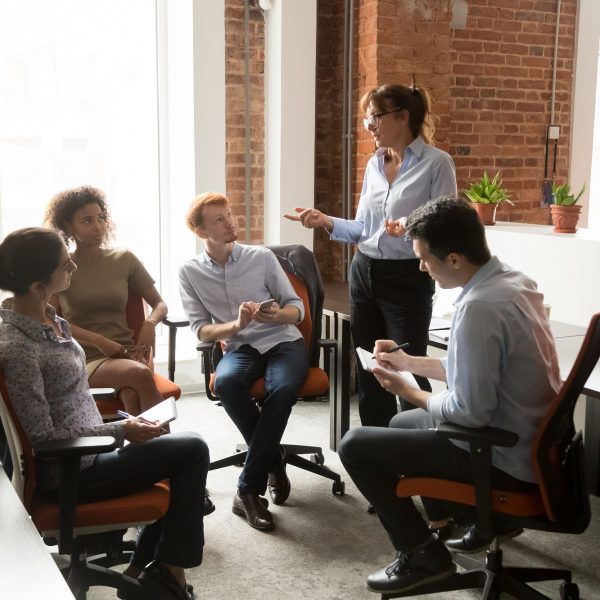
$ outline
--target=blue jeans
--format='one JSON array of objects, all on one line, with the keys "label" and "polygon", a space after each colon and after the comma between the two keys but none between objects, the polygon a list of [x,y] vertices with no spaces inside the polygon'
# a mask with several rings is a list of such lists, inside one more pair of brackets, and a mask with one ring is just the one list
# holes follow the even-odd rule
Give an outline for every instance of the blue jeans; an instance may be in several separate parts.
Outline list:
[{"label": "blue jeans", "polygon": [[204,540],[203,519],[204,493],[208,468],[210,460],[208,447],[200,435],[192,432],[168,434],[141,444],[131,444],[109,453],[97,455],[93,465],[81,471],[79,482],[79,500],[85,502],[108,499],[136,492],[164,479],[170,479],[170,499],[168,511],[162,519],[141,528],[131,563],[142,569],[155,558],[165,563],[185,568],[197,567],[202,561]]},{"label": "blue jeans", "polygon": [[[248,454],[238,483],[239,493],[265,494],[269,469],[278,455],[280,442],[299,389],[305,380],[308,368],[306,350],[303,339],[282,343],[261,354],[250,345],[244,345],[233,351],[227,352],[217,365],[215,376],[215,391],[227,413],[239,430],[248,446]],[[264,375],[266,398],[260,410],[248,391],[252,384]]]},{"label": "blue jeans", "polygon": [[[435,289],[433,281],[428,273],[420,271],[418,259],[396,260],[372,259],[357,251],[352,262],[349,277],[349,285],[351,308],[351,326],[353,345],[371,351],[377,339],[391,339],[399,343],[410,342],[406,352],[412,355],[425,356],[428,342],[428,330],[432,312],[432,297]],[[386,427],[397,411],[395,396],[383,389],[372,374],[359,367],[357,371],[358,380],[359,412],[362,425]],[[426,378],[416,377],[421,388],[430,391],[431,387]],[[401,401],[402,410],[414,407]]]}]

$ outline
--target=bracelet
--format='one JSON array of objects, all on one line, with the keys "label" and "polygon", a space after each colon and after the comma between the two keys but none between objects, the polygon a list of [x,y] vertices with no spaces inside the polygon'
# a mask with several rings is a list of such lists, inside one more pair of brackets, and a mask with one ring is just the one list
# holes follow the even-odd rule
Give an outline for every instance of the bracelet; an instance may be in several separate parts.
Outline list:
[{"label": "bracelet", "polygon": [[155,321],[150,319],[145,319],[144,323],[148,323],[154,326],[155,328],[158,324],[159,323]]}]

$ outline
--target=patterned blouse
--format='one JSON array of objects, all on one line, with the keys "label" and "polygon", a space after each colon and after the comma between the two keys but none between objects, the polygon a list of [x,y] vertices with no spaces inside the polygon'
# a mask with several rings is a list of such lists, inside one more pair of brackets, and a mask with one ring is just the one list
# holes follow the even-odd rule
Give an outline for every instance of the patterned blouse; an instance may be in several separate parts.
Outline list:
[{"label": "patterned blouse", "polygon": [[[3,301],[0,311],[0,367],[5,379],[9,395],[24,431],[32,444],[45,440],[88,436],[111,435],[121,444],[124,438],[124,423],[104,423],[89,389],[85,365],[85,356],[81,347],[73,337],[68,322],[56,315],[52,306],[48,305],[46,315],[58,325],[63,336],[58,337],[52,327],[11,309],[13,299]],[[58,472],[53,469],[38,474],[38,483],[48,490],[58,486]],[[82,457],[81,470],[92,465],[96,455]]]}]

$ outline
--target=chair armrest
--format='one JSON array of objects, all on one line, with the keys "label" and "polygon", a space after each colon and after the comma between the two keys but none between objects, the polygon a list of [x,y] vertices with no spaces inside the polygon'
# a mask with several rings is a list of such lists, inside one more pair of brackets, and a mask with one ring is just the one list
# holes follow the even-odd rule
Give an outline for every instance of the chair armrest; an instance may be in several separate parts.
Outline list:
[{"label": "chair armrest", "polygon": [[208,398],[212,401],[218,402],[220,397],[215,396],[210,389],[210,381],[213,370],[213,363],[212,356],[214,347],[215,349],[216,342],[203,342],[199,341],[196,346],[196,350],[202,353],[202,370],[204,374],[205,388],[205,392]]},{"label": "chair armrest", "polygon": [[495,427],[469,428],[449,423],[441,423],[435,430],[438,435],[442,435],[448,439],[453,439],[469,442],[471,463],[476,500],[477,516],[477,523],[482,537],[491,538],[493,530],[492,525],[492,484],[491,480],[492,458],[492,446],[499,446],[510,447],[515,445],[519,438],[518,434]]},{"label": "chair armrest", "polygon": [[470,428],[450,423],[442,423],[435,428],[436,433],[446,438],[475,443],[479,445],[492,446],[512,447],[516,444],[519,438],[518,434],[510,431],[494,427]]},{"label": "chair armrest", "polygon": [[57,440],[46,440],[33,445],[33,450],[36,457],[41,459],[54,458],[62,459],[85,456],[86,455],[110,452],[118,446],[115,438],[111,436],[88,436],[86,437],[61,439]]},{"label": "chair armrest", "polygon": [[178,328],[188,326],[190,322],[186,319],[170,319],[166,316],[162,322],[169,328],[168,341],[168,355],[167,364],[168,378],[172,381],[174,381],[175,371],[176,337]]},{"label": "chair armrest", "polygon": [[117,391],[113,388],[108,387],[104,388],[97,388],[89,388],[95,401],[102,400],[111,400],[117,397]]},{"label": "chair armrest", "polygon": [[166,326],[171,328],[172,327],[176,328],[188,326],[190,322],[186,319],[170,319],[166,316],[162,321]]},{"label": "chair armrest", "polygon": [[58,542],[60,555],[70,553],[72,549],[74,524],[78,493],[77,489],[80,467],[81,456],[109,452],[117,447],[116,439],[111,436],[88,436],[86,437],[43,441],[33,446],[35,456],[40,459],[57,458],[60,462],[59,503],[59,537]]}]

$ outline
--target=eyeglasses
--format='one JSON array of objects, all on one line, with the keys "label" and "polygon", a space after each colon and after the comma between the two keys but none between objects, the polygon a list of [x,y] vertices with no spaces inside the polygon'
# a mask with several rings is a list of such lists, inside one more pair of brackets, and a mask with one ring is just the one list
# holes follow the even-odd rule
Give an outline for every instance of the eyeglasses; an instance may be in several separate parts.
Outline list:
[{"label": "eyeglasses", "polygon": [[402,111],[405,108],[399,108],[391,110],[372,114],[363,119],[363,124],[366,130],[375,129],[379,126],[379,121],[381,117],[388,114]]}]

